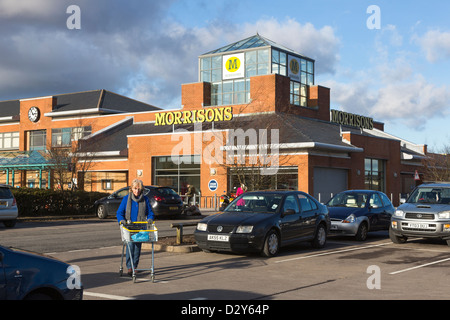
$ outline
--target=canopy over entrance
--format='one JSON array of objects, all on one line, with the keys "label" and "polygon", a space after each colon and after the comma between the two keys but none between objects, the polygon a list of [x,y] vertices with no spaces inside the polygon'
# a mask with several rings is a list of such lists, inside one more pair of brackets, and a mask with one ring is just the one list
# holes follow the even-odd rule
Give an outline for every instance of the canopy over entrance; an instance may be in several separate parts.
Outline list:
[{"label": "canopy over entrance", "polygon": [[[48,170],[49,181],[50,179],[50,169],[54,168],[56,165],[54,160],[50,158],[49,154],[45,151],[39,150],[33,150],[29,151],[20,151],[0,152],[0,170],[6,171],[6,184],[10,184],[9,177],[9,172],[12,172],[12,183],[14,187],[14,179],[15,171],[35,170],[39,171],[39,188],[43,187],[42,186],[42,170]],[[48,188],[50,188],[50,183],[48,183]]]}]

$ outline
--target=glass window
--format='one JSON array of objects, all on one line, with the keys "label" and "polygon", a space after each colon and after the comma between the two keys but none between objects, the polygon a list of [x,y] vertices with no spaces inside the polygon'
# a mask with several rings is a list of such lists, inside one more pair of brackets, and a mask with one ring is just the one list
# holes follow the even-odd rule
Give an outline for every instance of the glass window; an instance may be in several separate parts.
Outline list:
[{"label": "glass window", "polygon": [[384,192],[385,188],[384,160],[374,159],[365,159],[365,188],[369,190],[375,190]]},{"label": "glass window", "polygon": [[369,201],[371,207],[378,208],[383,207],[383,204],[378,194],[372,194]]},{"label": "glass window", "polygon": [[180,195],[184,195],[187,191],[187,184],[193,184],[198,192],[200,192],[200,155],[186,155],[188,156],[171,157],[173,156],[152,157],[153,171],[152,173],[153,177],[152,181],[157,185],[170,187],[177,191]]},{"label": "glass window", "polygon": [[309,211],[317,209],[317,205],[316,204],[312,199],[305,195],[299,193],[298,198],[300,202],[301,211]]},{"label": "glass window", "polygon": [[0,133],[0,149],[6,150],[13,149],[18,149],[19,147],[19,132],[6,132],[4,133]]},{"label": "glass window", "polygon": [[46,130],[40,130],[38,131],[30,131],[29,134],[29,141],[30,147],[29,145],[29,150],[46,150]]},{"label": "glass window", "polygon": [[296,196],[290,195],[288,196],[287,196],[284,202],[282,212],[285,212],[290,209],[290,210],[294,210],[295,213],[299,213],[300,211],[298,204],[295,197]]},{"label": "glass window", "polygon": [[290,95],[291,93],[290,102],[291,104],[300,106],[305,107],[307,107],[307,92],[306,85],[300,84],[301,83],[295,81],[291,81]]}]

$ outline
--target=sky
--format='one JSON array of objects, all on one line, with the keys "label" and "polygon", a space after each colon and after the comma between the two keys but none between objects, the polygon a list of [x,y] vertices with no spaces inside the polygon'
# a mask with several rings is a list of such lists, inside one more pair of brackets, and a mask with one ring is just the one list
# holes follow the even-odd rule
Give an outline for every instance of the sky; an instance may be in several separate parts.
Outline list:
[{"label": "sky", "polygon": [[19,99],[101,89],[105,89],[165,109],[181,109],[181,84],[198,82],[198,56],[207,52],[248,37],[257,33],[277,43],[315,60],[316,71],[315,84],[331,88],[331,108],[367,116],[384,123],[386,132],[416,144],[427,144],[430,151],[439,152],[450,145],[450,21],[448,17],[450,1],[348,0],[160,0],[0,0],[0,100]]}]

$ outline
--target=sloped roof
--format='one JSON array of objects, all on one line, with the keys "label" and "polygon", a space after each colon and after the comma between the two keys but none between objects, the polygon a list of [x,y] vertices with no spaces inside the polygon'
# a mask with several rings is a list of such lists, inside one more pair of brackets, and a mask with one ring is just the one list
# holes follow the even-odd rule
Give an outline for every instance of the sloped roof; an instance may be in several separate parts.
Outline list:
[{"label": "sloped roof", "polygon": [[[94,90],[90,91],[53,95],[56,99],[56,104],[52,111],[52,115],[56,116],[65,112],[74,112],[78,111],[81,113],[85,110],[97,110],[98,113],[108,114],[109,113],[121,113],[140,112],[162,110],[162,109],[115,93],[107,90]],[[15,100],[0,101],[0,118],[10,118],[10,120],[19,120],[20,110],[20,99]]]},{"label": "sloped roof", "polygon": [[[207,52],[201,56],[222,53],[254,48],[271,47],[296,54],[297,55],[304,57],[300,54],[286,47],[276,43],[275,42],[264,37],[258,34],[250,37],[233,43],[214,50]],[[307,59],[314,60],[309,58]]]},{"label": "sloped roof", "polygon": [[162,110],[159,108],[121,95],[105,90],[96,90],[90,91],[64,94],[60,95],[56,95],[57,103],[52,112],[55,113],[66,111],[73,111],[87,109],[96,109],[105,113],[114,112],[138,112],[145,111]]}]

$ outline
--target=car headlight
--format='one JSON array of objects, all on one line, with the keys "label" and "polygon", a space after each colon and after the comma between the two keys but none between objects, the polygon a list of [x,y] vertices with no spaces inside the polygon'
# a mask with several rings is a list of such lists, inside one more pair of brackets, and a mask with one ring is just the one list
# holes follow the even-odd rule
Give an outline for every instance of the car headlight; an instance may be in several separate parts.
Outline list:
[{"label": "car headlight", "polygon": [[403,217],[404,213],[402,210],[396,210],[394,214],[395,217]]},{"label": "car headlight", "polygon": [[198,223],[197,226],[197,230],[202,231],[206,231],[207,229],[207,224],[205,223]]},{"label": "car headlight", "polygon": [[352,223],[356,221],[356,218],[354,214],[350,214],[352,215],[349,215],[346,219],[341,222],[343,223]]},{"label": "car headlight", "polygon": [[450,219],[450,211],[445,211],[438,213],[438,218],[441,219]]},{"label": "car headlight", "polygon": [[251,233],[253,229],[253,226],[238,226],[237,230],[236,228],[236,233]]}]

